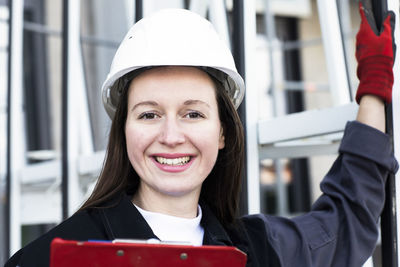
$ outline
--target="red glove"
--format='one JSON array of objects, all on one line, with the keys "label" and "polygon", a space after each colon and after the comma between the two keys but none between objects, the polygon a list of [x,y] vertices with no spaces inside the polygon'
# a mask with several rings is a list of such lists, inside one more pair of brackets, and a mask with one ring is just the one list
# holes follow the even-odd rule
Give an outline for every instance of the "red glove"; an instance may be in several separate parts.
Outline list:
[{"label": "red glove", "polygon": [[360,103],[361,97],[367,94],[378,96],[387,103],[391,103],[392,99],[393,71],[392,69],[396,47],[394,43],[394,30],[395,16],[392,11],[387,12],[380,29],[378,29],[373,15],[369,10],[364,8],[360,1],[359,8],[361,19],[361,25],[356,37],[356,58],[358,62],[357,75],[360,81],[356,96],[357,103]]}]

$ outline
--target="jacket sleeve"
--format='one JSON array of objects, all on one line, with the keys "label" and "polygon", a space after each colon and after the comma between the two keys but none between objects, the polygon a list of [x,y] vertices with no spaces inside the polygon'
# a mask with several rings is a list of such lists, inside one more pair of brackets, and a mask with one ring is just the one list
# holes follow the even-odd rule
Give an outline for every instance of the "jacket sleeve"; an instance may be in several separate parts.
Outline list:
[{"label": "jacket sleeve", "polygon": [[385,194],[384,188],[387,175],[391,172],[396,172],[398,168],[397,161],[393,158],[389,137],[377,130],[358,122],[351,122],[347,124],[339,151],[339,156],[324,179],[321,184],[322,196],[313,204],[311,212],[295,218],[291,219],[262,215],[253,219],[253,224],[264,225],[268,241],[274,249],[280,260],[282,266],[321,266],[354,267],[361,266],[373,252],[378,236],[378,229],[377,224],[384,204]]}]

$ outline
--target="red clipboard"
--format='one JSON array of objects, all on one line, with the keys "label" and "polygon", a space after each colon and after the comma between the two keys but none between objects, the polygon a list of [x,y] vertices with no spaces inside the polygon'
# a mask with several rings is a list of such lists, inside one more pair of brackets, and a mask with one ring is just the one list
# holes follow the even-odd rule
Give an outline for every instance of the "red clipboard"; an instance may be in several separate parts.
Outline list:
[{"label": "red clipboard", "polygon": [[77,267],[103,267],[118,266],[151,267],[155,266],[174,267],[178,266],[191,267],[245,267],[247,257],[245,253],[234,247],[224,246],[198,246],[167,244],[131,243],[119,243],[91,241],[84,242],[67,240],[56,238],[51,242],[50,263],[50,267],[68,267],[72,266]]}]

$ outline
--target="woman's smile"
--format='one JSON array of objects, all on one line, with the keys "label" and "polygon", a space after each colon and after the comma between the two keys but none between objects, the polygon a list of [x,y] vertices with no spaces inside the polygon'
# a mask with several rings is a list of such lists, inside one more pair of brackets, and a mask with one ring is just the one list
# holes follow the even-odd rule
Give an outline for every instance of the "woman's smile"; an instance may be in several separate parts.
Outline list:
[{"label": "woman's smile", "polygon": [[160,155],[155,156],[151,157],[153,160],[155,165],[161,170],[167,172],[183,172],[189,169],[193,162],[194,162],[195,158],[196,157],[188,155],[166,154],[162,154],[162,156]]},{"label": "woman's smile", "polygon": [[188,156],[176,158],[166,158],[158,156],[155,158],[157,162],[162,164],[165,165],[175,166],[180,165],[178,166],[186,164],[190,161],[190,157]]}]

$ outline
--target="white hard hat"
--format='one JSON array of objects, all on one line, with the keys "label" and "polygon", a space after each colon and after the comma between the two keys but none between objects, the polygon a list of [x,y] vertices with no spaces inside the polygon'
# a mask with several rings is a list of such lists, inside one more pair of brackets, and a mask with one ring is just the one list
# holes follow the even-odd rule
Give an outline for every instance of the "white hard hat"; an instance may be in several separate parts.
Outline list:
[{"label": "white hard hat", "polygon": [[104,106],[109,116],[113,118],[119,98],[118,86],[113,86],[119,78],[132,71],[148,67],[163,66],[193,66],[200,67],[222,83],[236,108],[240,105],[244,95],[244,81],[237,71],[231,52],[224,42],[218,35],[209,21],[195,13],[184,9],[164,9],[144,18],[131,27],[121,43],[115,55],[108,75],[102,87],[102,97]]}]

